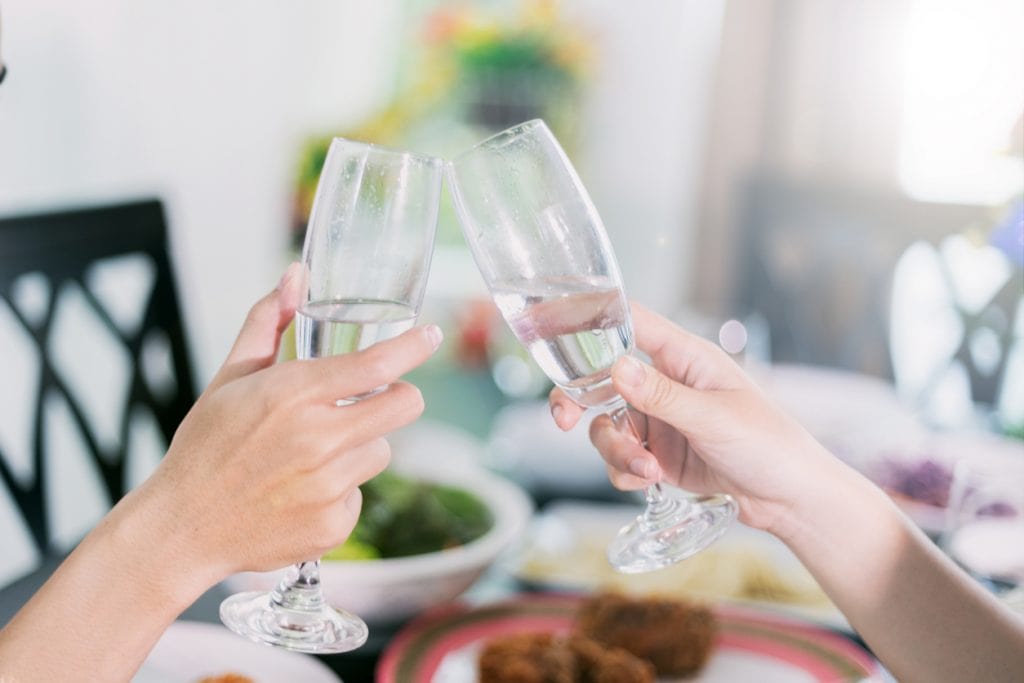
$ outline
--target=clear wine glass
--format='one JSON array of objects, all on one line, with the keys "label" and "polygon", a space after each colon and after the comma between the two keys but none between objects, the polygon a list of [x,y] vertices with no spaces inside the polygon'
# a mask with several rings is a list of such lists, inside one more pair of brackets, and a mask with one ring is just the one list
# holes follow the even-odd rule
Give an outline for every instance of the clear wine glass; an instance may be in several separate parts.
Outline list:
[{"label": "clear wine glass", "polygon": [[1024,599],[1024,460],[1023,453],[978,453],[966,454],[954,467],[950,491],[945,532],[941,538],[941,545],[951,557],[996,594],[1009,598]]},{"label": "clear wine glass", "polygon": [[[433,247],[444,162],[435,158],[337,138],[331,144],[320,178],[303,248],[305,273],[303,302],[296,314],[296,350],[302,360],[357,351],[403,332],[414,325],[421,305]],[[257,641],[309,653],[345,652],[360,647],[368,637],[368,626],[357,616],[327,604],[321,591],[318,559],[296,564],[273,591],[239,593],[222,602],[220,619],[236,633]],[[339,410],[366,395],[338,397]]]},{"label": "clear wine glass", "polygon": [[[600,217],[565,153],[542,120],[533,120],[496,134],[448,163],[447,173],[458,216],[477,265],[509,327],[552,381],[581,406],[610,414],[614,423],[642,443],[645,429],[637,431],[627,405],[612,384],[609,371],[617,358],[634,350],[631,318],[617,263]],[[663,494],[659,483],[646,488],[646,509],[634,522],[623,528],[608,548],[608,559],[619,572],[632,573],[655,570],[695,554],[723,534],[737,514],[737,504],[727,495],[714,495],[687,499]]]}]

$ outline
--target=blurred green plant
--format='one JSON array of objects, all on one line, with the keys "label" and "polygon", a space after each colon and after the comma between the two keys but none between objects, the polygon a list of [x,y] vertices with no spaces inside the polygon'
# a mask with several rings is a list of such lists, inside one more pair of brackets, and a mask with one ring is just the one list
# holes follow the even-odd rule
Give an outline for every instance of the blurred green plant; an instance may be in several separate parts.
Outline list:
[{"label": "blurred green plant", "polygon": [[[558,0],[523,0],[504,12],[489,4],[486,9],[474,3],[442,3],[423,18],[408,62],[408,72],[391,101],[382,109],[353,127],[310,137],[300,149],[293,214],[293,248],[300,249],[320,173],[331,140],[335,135],[395,147],[412,147],[426,153],[444,155],[455,152],[485,134],[531,118],[543,117],[568,150],[574,148],[575,110],[580,85],[586,75],[591,59],[590,38],[573,24],[562,19]],[[458,240],[453,213],[446,197],[443,203],[438,238],[441,243]]]}]

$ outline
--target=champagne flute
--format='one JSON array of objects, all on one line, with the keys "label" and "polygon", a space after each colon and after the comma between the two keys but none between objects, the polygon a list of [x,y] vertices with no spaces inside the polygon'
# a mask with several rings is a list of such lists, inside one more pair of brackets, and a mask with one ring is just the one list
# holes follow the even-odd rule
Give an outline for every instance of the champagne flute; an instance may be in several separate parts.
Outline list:
[{"label": "champagne flute", "polygon": [[[410,329],[415,323],[421,305],[433,247],[442,179],[442,160],[337,138],[333,139],[319,181],[303,249],[305,272],[303,303],[296,313],[296,346],[298,359],[308,359],[357,351]],[[298,651],[323,654],[348,651],[364,645],[369,630],[360,617],[326,604],[322,594],[318,559],[296,564],[273,591],[238,593],[221,603],[220,618],[233,631],[250,639]],[[337,398],[339,410],[366,395]]]},{"label": "champagne flute", "polygon": [[[542,120],[533,120],[496,134],[448,163],[447,175],[462,229],[478,266],[505,321],[548,377],[579,405],[609,414],[615,425],[643,443],[626,403],[612,385],[611,368],[618,357],[634,352],[631,318],[616,260],[600,218],[565,153]],[[608,548],[608,560],[619,572],[632,573],[655,570],[695,554],[721,536],[737,515],[737,504],[726,494],[686,499],[665,495],[658,483],[647,488],[645,511],[621,531]]]},{"label": "champagne flute", "polygon": [[1022,453],[976,452],[965,456],[956,462],[951,483],[945,531],[939,542],[952,558],[996,594],[1008,599],[1013,595],[1019,600],[1024,599],[1024,458]]}]

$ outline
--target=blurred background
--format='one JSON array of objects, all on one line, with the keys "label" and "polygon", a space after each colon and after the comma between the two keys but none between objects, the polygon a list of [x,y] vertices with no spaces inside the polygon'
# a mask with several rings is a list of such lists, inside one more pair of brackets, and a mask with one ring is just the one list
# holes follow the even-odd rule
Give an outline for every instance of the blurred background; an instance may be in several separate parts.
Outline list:
[{"label": "blurred background", "polygon": [[[1013,439],[1024,432],[1024,212],[1024,5],[1014,0],[653,0],[639,4],[609,0],[339,1],[105,2],[2,0],[2,56],[10,71],[0,91],[0,217],[156,197],[164,207],[193,380],[201,389],[222,361],[251,302],[271,288],[299,248],[320,166],[331,136],[341,135],[448,157],[510,124],[539,116],[547,120],[573,159],[605,222],[631,297],[720,342],[824,438],[856,460],[871,428],[905,419],[926,430],[968,429]],[[427,395],[429,416],[490,440],[493,461],[511,463],[524,424],[535,426],[548,385],[499,324],[445,199],[424,320],[442,323],[448,339],[444,353],[416,376]],[[35,376],[17,370],[32,359],[7,353],[0,385],[8,408],[33,395]],[[0,449],[11,459],[28,452],[29,418],[0,430]],[[823,407],[822,396],[845,399]]]}]

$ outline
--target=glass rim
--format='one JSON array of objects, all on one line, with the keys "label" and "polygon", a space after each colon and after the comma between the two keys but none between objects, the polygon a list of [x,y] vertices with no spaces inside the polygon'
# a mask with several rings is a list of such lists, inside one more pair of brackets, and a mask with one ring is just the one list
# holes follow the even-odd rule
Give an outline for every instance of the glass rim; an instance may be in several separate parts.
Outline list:
[{"label": "glass rim", "polygon": [[534,118],[529,120],[516,124],[498,132],[494,133],[467,149],[459,153],[448,162],[450,166],[478,151],[485,149],[493,149],[499,147],[495,143],[501,138],[516,136],[524,132],[536,129],[541,128],[551,134],[550,129],[542,118]]},{"label": "glass rim", "polygon": [[332,136],[331,146],[338,142],[351,146],[359,148],[365,148],[375,152],[407,158],[432,166],[443,166],[444,161],[442,158],[418,152],[395,148],[377,143],[370,142],[348,138],[341,136]]}]

